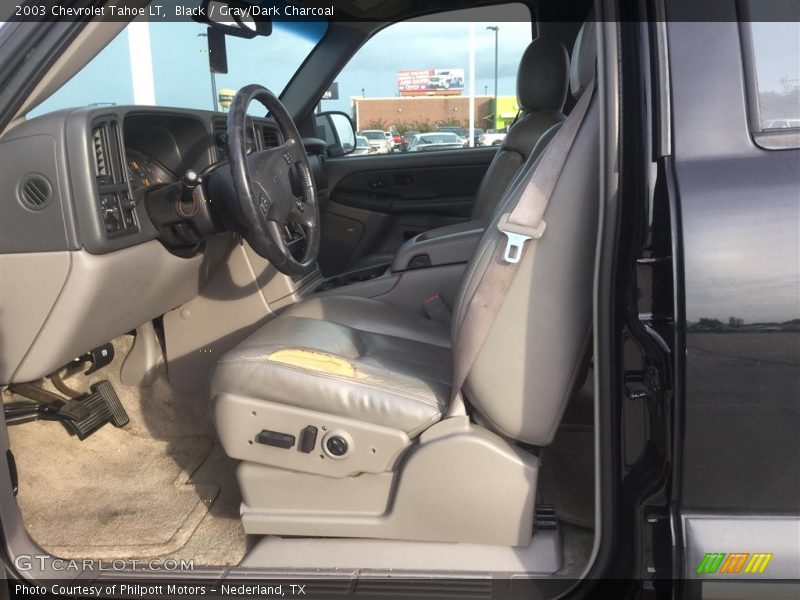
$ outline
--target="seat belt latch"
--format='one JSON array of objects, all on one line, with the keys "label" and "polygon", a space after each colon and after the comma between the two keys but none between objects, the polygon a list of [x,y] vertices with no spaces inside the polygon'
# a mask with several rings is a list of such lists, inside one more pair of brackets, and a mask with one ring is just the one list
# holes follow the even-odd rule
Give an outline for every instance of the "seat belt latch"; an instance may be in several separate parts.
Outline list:
[{"label": "seat belt latch", "polygon": [[529,240],[542,238],[545,230],[546,224],[542,219],[536,227],[529,227],[509,222],[510,213],[504,213],[499,220],[497,226],[498,230],[506,235],[506,245],[503,259],[508,263],[513,264],[518,263],[521,259],[524,243]]},{"label": "seat belt latch", "polygon": [[434,293],[423,300],[423,307],[430,320],[436,321],[444,325],[449,326],[451,321],[452,316],[451,312],[438,293]]}]

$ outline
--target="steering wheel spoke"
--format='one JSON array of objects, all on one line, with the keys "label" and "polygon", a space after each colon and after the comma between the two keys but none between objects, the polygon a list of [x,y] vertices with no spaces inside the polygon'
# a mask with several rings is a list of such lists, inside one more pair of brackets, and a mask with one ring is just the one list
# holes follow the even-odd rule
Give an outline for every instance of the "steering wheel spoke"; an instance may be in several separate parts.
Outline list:
[{"label": "steering wheel spoke", "polygon": [[291,212],[289,213],[288,220],[290,222],[299,224],[305,229],[310,229],[314,224],[314,216],[309,210],[303,198],[295,197]]},{"label": "steering wheel spoke", "polygon": [[[256,84],[240,89],[229,108],[228,125],[229,154],[231,173],[246,231],[245,237],[257,253],[266,258],[279,270],[290,275],[304,275],[315,267],[319,244],[319,211],[316,195],[316,188],[307,155],[301,138],[289,114],[280,102],[269,90]],[[258,100],[266,107],[281,129],[285,142],[280,146],[246,154],[247,108],[252,100]],[[303,227],[305,246],[301,259],[289,251],[284,234],[287,223],[295,223]]]}]

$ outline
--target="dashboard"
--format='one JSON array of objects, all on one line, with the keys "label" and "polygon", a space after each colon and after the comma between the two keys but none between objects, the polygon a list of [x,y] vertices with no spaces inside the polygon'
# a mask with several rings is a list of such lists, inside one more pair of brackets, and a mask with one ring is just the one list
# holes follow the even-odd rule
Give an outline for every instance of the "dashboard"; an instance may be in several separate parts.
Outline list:
[{"label": "dashboard", "polygon": [[132,148],[126,148],[125,152],[127,163],[127,174],[132,190],[136,190],[153,185],[167,184],[175,182],[178,178],[175,174],[168,171],[156,158],[142,151]]},{"label": "dashboard", "polygon": [[[226,211],[206,197],[193,218],[177,217],[173,197],[181,198],[184,176],[190,168],[200,174],[224,168],[228,157],[225,115],[215,112],[135,106],[97,106],[57,111],[18,124],[0,140],[0,200],[4,209],[0,225],[0,262],[5,288],[15,292],[4,297],[0,328],[7,333],[0,338],[0,383],[34,380],[51,372],[78,355],[177,307],[197,296],[234,246],[234,231],[218,215]],[[284,139],[274,121],[266,118],[250,118],[248,145],[250,152],[280,145]],[[326,197],[324,145],[307,145],[321,205]],[[285,279],[281,294],[291,293],[304,282]],[[173,222],[159,215],[159,207],[172,213]],[[284,281],[269,270],[265,280]],[[158,202],[161,193],[168,194],[167,202]],[[317,271],[307,276],[306,282],[318,275]]]},{"label": "dashboard", "polygon": [[[3,141],[2,146],[12,167],[9,171],[19,195],[0,223],[0,252],[75,250],[82,248],[93,254],[103,254],[163,237],[145,206],[142,198],[154,188],[179,182],[190,168],[200,174],[228,160],[226,115],[209,111],[133,106],[105,107],[82,108],[51,113],[18,125]],[[271,119],[250,117],[248,131],[248,151],[256,151],[280,145],[284,137]],[[324,148],[310,147],[309,156],[322,203],[325,197]],[[32,205],[29,201],[41,194],[39,188],[46,189],[48,206],[58,204],[59,210]],[[14,170],[15,157],[26,158]],[[201,234],[212,232],[207,227]]]}]

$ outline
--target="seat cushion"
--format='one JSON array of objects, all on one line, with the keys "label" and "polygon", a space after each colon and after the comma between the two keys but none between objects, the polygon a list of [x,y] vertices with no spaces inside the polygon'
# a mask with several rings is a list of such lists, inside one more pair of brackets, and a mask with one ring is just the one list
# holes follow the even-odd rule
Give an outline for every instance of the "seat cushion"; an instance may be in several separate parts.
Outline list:
[{"label": "seat cushion", "polygon": [[228,393],[290,405],[402,430],[412,438],[440,419],[449,402],[452,368],[449,331],[439,324],[401,307],[365,298],[337,296],[308,299],[289,308],[263,326],[218,361],[212,380],[212,395]]}]

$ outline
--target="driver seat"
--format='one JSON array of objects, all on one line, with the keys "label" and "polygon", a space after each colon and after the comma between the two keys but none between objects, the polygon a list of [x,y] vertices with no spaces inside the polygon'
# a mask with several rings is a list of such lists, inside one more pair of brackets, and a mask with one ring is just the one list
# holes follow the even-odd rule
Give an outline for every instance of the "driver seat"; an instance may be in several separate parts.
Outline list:
[{"label": "driver seat", "polygon": [[[598,211],[599,115],[594,97],[566,158],[545,212],[547,235],[526,244],[517,271],[461,387],[468,414],[451,405],[455,346],[457,359],[470,302],[504,235],[496,228],[502,213],[537,177],[526,181],[536,161],[530,160],[504,197],[467,268],[450,329],[408,309],[371,299],[345,296],[313,297],[287,308],[227,354],[216,364],[211,389],[213,418],[226,454],[241,461],[236,472],[242,494],[241,514],[245,532],[255,534],[383,538],[528,546],[531,542],[539,461],[535,449],[551,443],[571,392],[581,381],[591,330],[593,265]],[[595,24],[585,23],[576,41],[569,83],[574,96],[579,97],[594,77]]]}]

